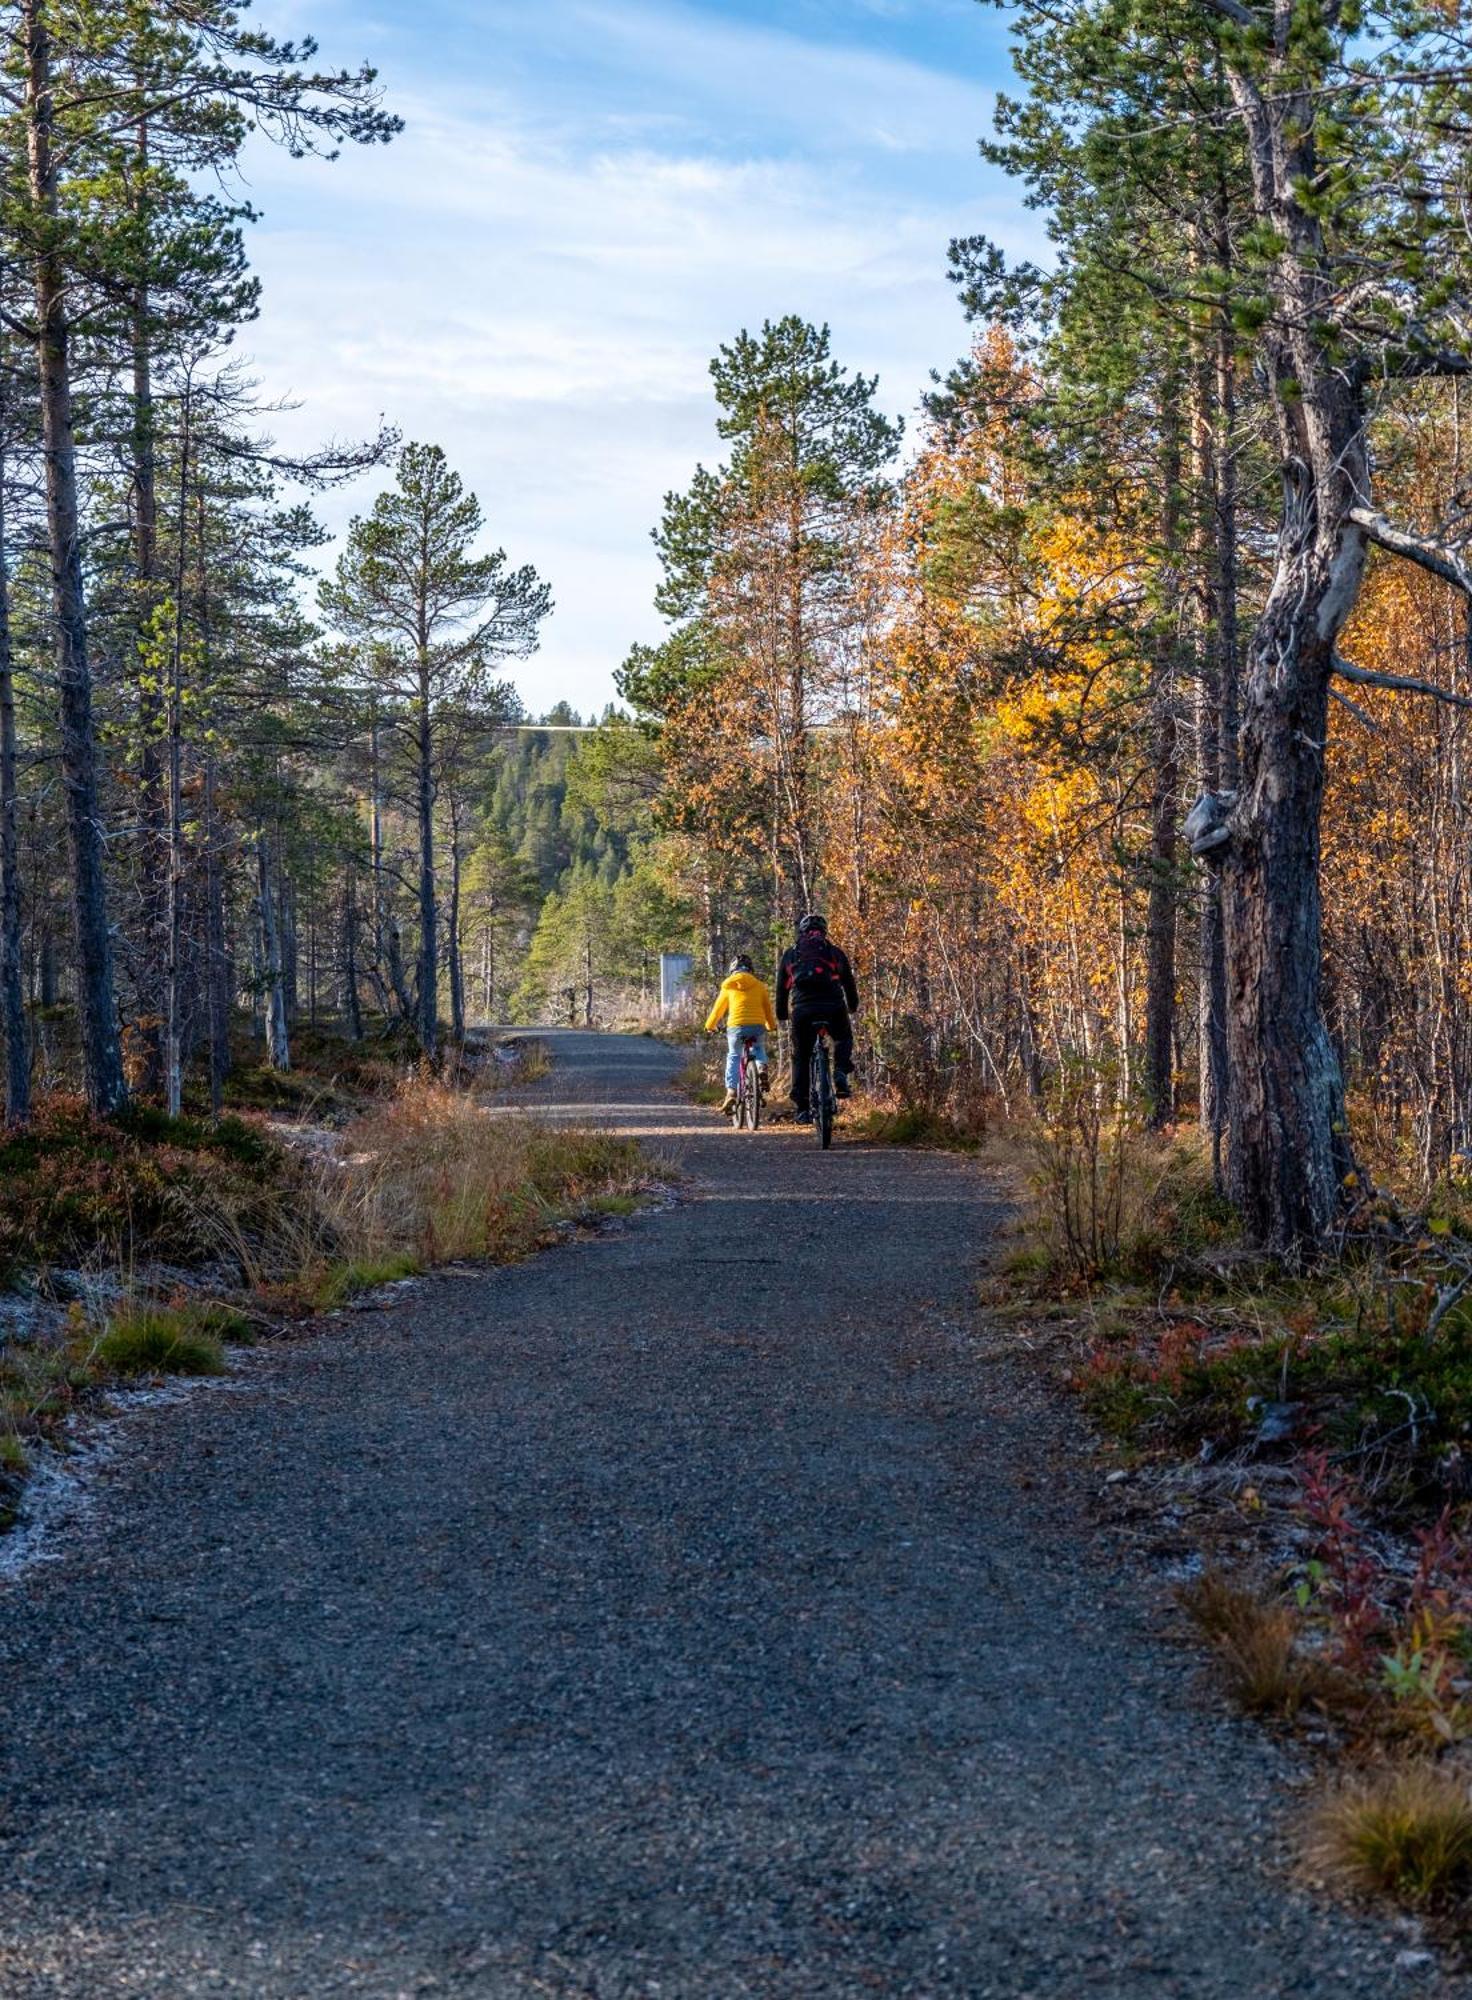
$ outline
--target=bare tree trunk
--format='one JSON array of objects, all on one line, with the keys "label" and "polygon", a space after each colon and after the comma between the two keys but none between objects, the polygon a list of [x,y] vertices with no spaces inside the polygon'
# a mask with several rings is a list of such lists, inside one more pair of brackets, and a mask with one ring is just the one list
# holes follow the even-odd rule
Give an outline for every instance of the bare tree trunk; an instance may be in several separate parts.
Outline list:
[{"label": "bare tree trunk", "polygon": [[1161,593],[1152,672],[1151,709],[1153,783],[1151,817],[1150,882],[1147,919],[1146,1016],[1146,1087],[1151,1128],[1161,1130],[1174,1116],[1174,1070],[1177,888],[1176,879],[1179,772],[1177,687],[1181,456],[1177,389],[1166,384],[1162,471],[1166,496],[1162,530]]},{"label": "bare tree trunk", "polygon": [[416,738],[418,794],[420,953],[419,962],[419,1034],[424,1054],[433,1061],[437,1053],[438,1025],[438,958],[436,885],[435,881],[433,736],[427,663],[421,665]]},{"label": "bare tree trunk", "polygon": [[8,468],[0,442],[0,1015],[3,1019],[6,1069],[5,1122],[13,1129],[28,1124],[30,1116],[30,1058],[23,979],[23,947],[17,787],[17,753],[6,509]]},{"label": "bare tree trunk", "polygon": [[279,931],[273,904],[268,840],[263,829],[257,842],[260,924],[266,1022],[267,1059],[271,1068],[284,1072],[291,1069],[288,1020]]},{"label": "bare tree trunk", "polygon": [[355,863],[349,862],[345,878],[343,926],[344,950],[343,991],[345,1026],[349,1039],[355,1043],[362,1039],[363,1029],[359,990],[358,944],[359,920],[357,893],[357,871]]},{"label": "bare tree trunk", "polygon": [[465,1031],[465,995],[461,935],[461,883],[460,812],[458,799],[451,797],[451,877],[448,916],[448,963],[452,1016],[452,1030],[457,1043],[463,1042]]},{"label": "bare tree trunk", "polygon": [[60,700],[60,762],[66,798],[76,956],[77,1002],[86,1094],[93,1111],[109,1116],[125,1106],[128,1095],[116,1018],[81,552],[71,384],[66,275],[54,246],[59,208],[53,149],[54,114],[44,0],[21,0],[25,43],[29,194],[43,233],[34,261],[48,532]]},{"label": "bare tree trunk", "polygon": [[[1224,878],[1230,1104],[1229,1187],[1252,1241],[1293,1254],[1318,1244],[1333,1219],[1351,1161],[1345,1129],[1342,1080],[1323,1014],[1320,834],[1329,685],[1334,643],[1364,567],[1363,541],[1345,522],[1321,519],[1323,499],[1302,457],[1285,466],[1285,503],[1277,572],[1251,642],[1240,745],[1242,794]],[[1353,445],[1362,435],[1351,413],[1333,424],[1348,492],[1364,466]]]}]

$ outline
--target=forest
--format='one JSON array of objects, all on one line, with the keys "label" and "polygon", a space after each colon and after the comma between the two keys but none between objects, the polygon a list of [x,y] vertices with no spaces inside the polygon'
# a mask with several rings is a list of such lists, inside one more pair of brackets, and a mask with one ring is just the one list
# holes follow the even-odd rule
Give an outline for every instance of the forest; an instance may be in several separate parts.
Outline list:
[{"label": "forest", "polygon": [[[659,950],[696,946],[713,977],[741,945],[772,959],[802,909],[823,906],[860,968],[870,1084],[900,1101],[1025,1111],[1081,1063],[1158,1129],[1195,1120],[1252,1239],[1293,1254],[1320,1243],[1376,1172],[1425,1191],[1460,1173],[1472,1144],[1465,754],[1472,640],[1465,538],[1463,240],[1456,29],[1415,9],[1363,57],[1330,30],[1281,48],[1240,5],[1015,17],[1016,95],[983,145],[1048,218],[1047,263],[1011,263],[984,237],[951,244],[951,275],[973,335],[906,431],[821,325],[780,313],[725,343],[710,365],[720,463],[697,467],[654,524],[665,639],[629,651],[603,717],[524,716],[510,675],[537,646],[556,583],[503,551],[443,450],[384,429],[298,457],[278,449],[235,343],[260,308],[237,169],[248,136],[338,174],[399,129],[371,69],[319,67],[314,44],[273,40],[219,5],[71,7],[27,0],[8,19],[0,511],[0,985],[9,1123],[24,1125],[36,1090],[80,1087],[93,1111],[225,1103],[242,1034],[284,1073],[297,1023],[332,1019],[350,1039],[402,1029],[429,1062],[487,1018],[628,1022],[648,1016]],[[312,493],[351,479],[377,486],[335,551],[312,514]],[[1309,117],[1335,91],[1355,95],[1354,119]]]}]

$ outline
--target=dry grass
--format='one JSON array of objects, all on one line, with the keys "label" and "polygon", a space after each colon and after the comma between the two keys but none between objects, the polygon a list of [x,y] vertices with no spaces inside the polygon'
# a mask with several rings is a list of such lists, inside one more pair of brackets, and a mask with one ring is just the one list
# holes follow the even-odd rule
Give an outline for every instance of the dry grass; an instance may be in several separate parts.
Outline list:
[{"label": "dry grass", "polygon": [[491,1080],[494,1084],[498,1077],[502,1083],[520,1088],[537,1083],[550,1074],[553,1068],[553,1061],[546,1042],[535,1038],[514,1037],[502,1039],[500,1048],[514,1054],[516,1060],[502,1071],[499,1065],[494,1065]]},{"label": "dry grass", "polygon": [[703,1044],[691,1048],[687,1059],[673,1079],[674,1086],[692,1102],[702,1105],[719,1105],[725,1097],[724,1081],[725,1047],[723,1042],[714,1052]]},{"label": "dry grass", "polygon": [[1263,1594],[1252,1585],[1210,1569],[1177,1590],[1178,1600],[1214,1649],[1232,1698],[1248,1713],[1291,1720],[1310,1699],[1327,1692],[1327,1676],[1321,1664],[1300,1651],[1300,1621],[1292,1606]]},{"label": "dry grass", "polygon": [[635,1143],[599,1133],[545,1128],[523,1118],[491,1114],[473,1099],[432,1080],[416,1079],[403,1086],[393,1100],[349,1129],[345,1161],[325,1175],[321,1196],[327,1232],[341,1257],[361,1264],[411,1255],[425,1266],[461,1258],[509,1259],[523,1255],[546,1239],[552,1224],[598,1197],[635,1193],[645,1168]]},{"label": "dry grass", "polygon": [[1309,1818],[1306,1844],[1311,1861],[1324,1875],[1356,1890],[1386,1893],[1413,1907],[1443,1904],[1466,1888],[1472,1876],[1472,1791],[1465,1773],[1424,1760],[1362,1772],[1339,1780]]}]

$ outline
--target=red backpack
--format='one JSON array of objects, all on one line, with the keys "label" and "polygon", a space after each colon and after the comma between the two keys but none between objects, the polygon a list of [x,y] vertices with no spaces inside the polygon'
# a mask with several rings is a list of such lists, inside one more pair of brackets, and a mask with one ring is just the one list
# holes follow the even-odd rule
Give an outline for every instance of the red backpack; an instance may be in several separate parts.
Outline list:
[{"label": "red backpack", "polygon": [[789,966],[789,987],[793,997],[811,1003],[832,1001],[840,996],[843,968],[843,956],[823,933],[809,932],[799,939]]}]

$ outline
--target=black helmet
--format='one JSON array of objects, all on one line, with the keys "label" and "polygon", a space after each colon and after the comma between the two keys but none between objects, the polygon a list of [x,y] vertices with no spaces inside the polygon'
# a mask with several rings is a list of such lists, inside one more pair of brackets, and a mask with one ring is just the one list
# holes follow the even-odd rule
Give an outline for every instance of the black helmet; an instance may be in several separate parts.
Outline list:
[{"label": "black helmet", "polygon": [[800,918],[798,926],[798,936],[801,937],[812,932],[826,934],[828,929],[826,918],[820,914],[808,913]]},{"label": "black helmet", "polygon": [[732,961],[729,968],[730,974],[743,973],[750,973],[754,970],[752,958],[744,952],[736,956]]}]

